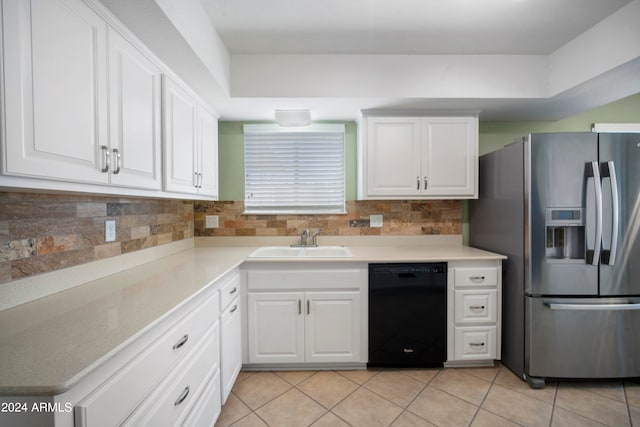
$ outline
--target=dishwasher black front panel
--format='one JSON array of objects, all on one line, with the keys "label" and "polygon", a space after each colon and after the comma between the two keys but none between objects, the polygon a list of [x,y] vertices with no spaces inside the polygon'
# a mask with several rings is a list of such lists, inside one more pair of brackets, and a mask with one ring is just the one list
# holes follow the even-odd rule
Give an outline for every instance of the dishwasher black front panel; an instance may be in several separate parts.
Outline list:
[{"label": "dishwasher black front panel", "polygon": [[369,367],[441,367],[446,360],[447,284],[447,263],[427,263],[411,264],[369,264]]}]

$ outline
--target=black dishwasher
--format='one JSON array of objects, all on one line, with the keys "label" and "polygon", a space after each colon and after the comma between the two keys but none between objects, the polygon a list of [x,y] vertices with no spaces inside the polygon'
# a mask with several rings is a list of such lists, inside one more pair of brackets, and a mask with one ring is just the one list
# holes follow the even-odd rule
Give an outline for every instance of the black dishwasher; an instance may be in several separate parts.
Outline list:
[{"label": "black dishwasher", "polygon": [[446,325],[447,321],[447,263],[399,263],[369,264],[369,367],[441,367],[446,359],[447,343]]}]

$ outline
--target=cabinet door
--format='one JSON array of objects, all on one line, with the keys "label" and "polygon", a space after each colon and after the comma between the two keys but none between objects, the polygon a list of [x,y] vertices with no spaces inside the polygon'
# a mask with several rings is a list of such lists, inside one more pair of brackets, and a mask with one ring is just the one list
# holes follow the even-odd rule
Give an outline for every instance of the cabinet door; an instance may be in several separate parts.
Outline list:
[{"label": "cabinet door", "polygon": [[110,140],[110,146],[112,153],[111,184],[152,189],[161,189],[162,184],[161,171],[160,102],[160,70],[140,52],[114,30],[109,30],[109,37]]},{"label": "cabinet door", "polygon": [[302,312],[304,293],[291,293],[249,292],[248,297],[248,335],[249,363],[289,363],[304,362],[304,319]]},{"label": "cabinet door", "polygon": [[202,174],[199,178],[199,194],[210,196],[216,198],[218,197],[218,122],[216,117],[209,111],[201,107],[198,111],[199,145],[199,163],[198,171]]},{"label": "cabinet door", "polygon": [[241,312],[239,302],[239,298],[236,298],[221,316],[221,375],[222,405],[225,402],[241,369],[242,361],[242,356],[241,351],[242,343]]},{"label": "cabinet door", "polygon": [[367,171],[366,175],[367,185],[366,196],[372,196],[394,197],[417,195],[421,194],[421,168],[420,164],[421,142],[421,118],[397,118],[372,118],[368,119],[366,150]]},{"label": "cabinet door", "polygon": [[360,342],[360,292],[355,292],[306,292],[305,351],[307,362],[360,362],[361,347]]},{"label": "cabinet door", "polygon": [[197,152],[196,117],[197,101],[168,77],[163,75],[164,137],[165,190],[186,193],[197,193],[197,179],[196,170]]},{"label": "cabinet door", "polygon": [[477,195],[477,119],[473,117],[435,117],[423,119],[423,133],[422,168],[423,180],[427,181],[423,188],[422,194],[430,196],[464,196],[473,197]]},{"label": "cabinet door", "polygon": [[7,174],[92,183],[108,183],[109,175],[101,172],[102,163],[101,146],[108,146],[107,131],[106,23],[81,0],[4,0],[2,6],[5,119],[3,172]]}]

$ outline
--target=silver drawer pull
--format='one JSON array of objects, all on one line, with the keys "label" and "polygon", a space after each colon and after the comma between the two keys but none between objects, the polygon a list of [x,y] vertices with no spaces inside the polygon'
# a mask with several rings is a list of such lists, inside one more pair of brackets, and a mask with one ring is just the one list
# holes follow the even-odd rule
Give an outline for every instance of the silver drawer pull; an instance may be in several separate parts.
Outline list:
[{"label": "silver drawer pull", "polygon": [[180,348],[187,342],[189,338],[188,334],[186,334],[175,344],[174,344],[172,348],[175,350]]},{"label": "silver drawer pull", "polygon": [[182,392],[176,401],[174,402],[174,406],[177,406],[181,404],[188,396],[190,391],[190,387],[188,385]]},{"label": "silver drawer pull", "polygon": [[468,344],[473,347],[482,347],[486,344],[484,342],[480,343],[474,343],[472,342]]},{"label": "silver drawer pull", "polygon": [[472,276],[471,275],[470,280],[475,281],[481,281],[485,280],[485,276]]},{"label": "silver drawer pull", "polygon": [[236,306],[235,304],[234,307],[230,310],[230,314],[231,313],[235,312],[238,308],[237,304]]},{"label": "silver drawer pull", "polygon": [[234,287],[229,293],[230,295],[235,293],[237,291],[237,287]]},{"label": "silver drawer pull", "polygon": [[485,306],[483,305],[480,306],[476,305],[472,305],[474,306],[470,306],[468,307],[472,310],[484,310],[485,308]]}]

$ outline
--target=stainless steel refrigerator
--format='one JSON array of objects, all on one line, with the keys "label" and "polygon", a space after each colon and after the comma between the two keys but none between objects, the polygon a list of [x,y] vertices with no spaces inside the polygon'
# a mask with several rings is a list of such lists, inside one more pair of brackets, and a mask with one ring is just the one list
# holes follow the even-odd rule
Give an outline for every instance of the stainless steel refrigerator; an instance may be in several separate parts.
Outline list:
[{"label": "stainless steel refrigerator", "polygon": [[609,133],[551,133],[530,135],[521,140],[480,158],[479,199],[471,201],[469,209],[470,245],[508,255],[503,265],[502,362],[536,389],[543,386],[546,378],[615,378],[640,376],[640,133],[617,134]]}]

